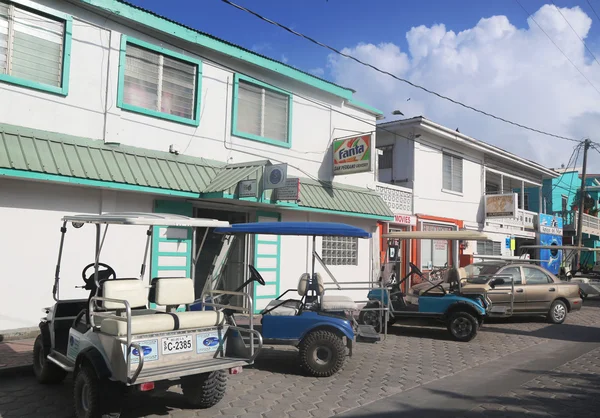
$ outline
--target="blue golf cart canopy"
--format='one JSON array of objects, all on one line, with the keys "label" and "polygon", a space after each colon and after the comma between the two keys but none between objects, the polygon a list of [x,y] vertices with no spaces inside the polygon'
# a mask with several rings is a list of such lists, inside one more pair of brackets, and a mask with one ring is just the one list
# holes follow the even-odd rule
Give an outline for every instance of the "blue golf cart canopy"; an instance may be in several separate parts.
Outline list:
[{"label": "blue golf cart canopy", "polygon": [[224,234],[253,234],[276,235],[318,236],[342,236],[347,237],[370,238],[372,234],[362,229],[351,225],[340,223],[316,222],[259,222],[257,223],[246,223],[234,224],[229,227],[223,227],[215,228],[214,232]]}]

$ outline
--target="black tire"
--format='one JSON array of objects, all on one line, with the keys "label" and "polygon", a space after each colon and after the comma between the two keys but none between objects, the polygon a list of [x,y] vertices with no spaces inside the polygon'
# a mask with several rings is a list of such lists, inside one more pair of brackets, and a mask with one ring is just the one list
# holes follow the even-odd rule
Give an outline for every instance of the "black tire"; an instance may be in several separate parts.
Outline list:
[{"label": "black tire", "polygon": [[317,330],[306,335],[300,343],[299,350],[300,363],[303,370],[312,376],[317,377],[327,377],[336,373],[343,367],[346,357],[346,348],[341,337],[330,331],[324,330]]},{"label": "black tire", "polygon": [[[383,332],[382,322],[380,316],[380,311],[368,310],[361,310],[358,319],[358,323],[362,325],[371,325],[375,329],[377,333]],[[378,302],[368,302],[364,307],[368,309],[377,308],[380,306]]]},{"label": "black tire", "polygon": [[181,385],[182,391],[190,405],[196,408],[204,409],[209,408],[219,403],[224,396],[226,391],[227,379],[227,374],[223,369],[211,372],[182,378]]},{"label": "black tire", "polygon": [[33,367],[34,373],[38,381],[43,384],[53,384],[62,382],[67,375],[67,371],[62,369],[57,365],[48,360],[47,357],[50,352],[50,344],[44,342],[43,334],[39,334],[34,342],[33,353]]},{"label": "black tire", "polygon": [[469,313],[464,311],[456,311],[450,315],[447,324],[447,329],[455,340],[463,342],[467,342],[472,340],[476,337],[479,327],[479,323],[475,317]]},{"label": "black tire", "polygon": [[548,313],[547,317],[550,322],[554,324],[561,324],[566,320],[568,310],[567,306],[563,301],[559,300],[555,300],[552,304]]},{"label": "black tire", "polygon": [[120,418],[125,392],[125,388],[118,384],[107,379],[100,380],[93,369],[87,365],[83,365],[75,375],[73,396],[75,413],[77,418]]}]

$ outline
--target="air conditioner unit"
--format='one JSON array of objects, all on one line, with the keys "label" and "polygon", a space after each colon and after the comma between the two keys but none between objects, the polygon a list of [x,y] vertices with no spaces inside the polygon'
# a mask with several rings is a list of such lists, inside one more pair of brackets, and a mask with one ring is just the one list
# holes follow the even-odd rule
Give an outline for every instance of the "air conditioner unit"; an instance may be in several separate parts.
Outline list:
[{"label": "air conditioner unit", "polygon": [[285,186],[287,178],[287,164],[280,164],[274,165],[266,166],[264,170],[263,181],[263,187],[265,190],[270,189],[275,189],[280,188]]}]

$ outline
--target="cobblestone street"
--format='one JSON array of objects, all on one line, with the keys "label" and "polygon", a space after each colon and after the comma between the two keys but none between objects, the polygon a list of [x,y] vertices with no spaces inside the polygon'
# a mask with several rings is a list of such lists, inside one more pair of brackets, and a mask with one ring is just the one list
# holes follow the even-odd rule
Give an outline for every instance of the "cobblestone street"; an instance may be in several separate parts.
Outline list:
[{"label": "cobblestone street", "polygon": [[[523,378],[526,383],[511,387],[484,399],[464,393],[459,396],[464,403],[453,416],[519,416],[526,411],[537,414],[568,416],[591,416],[600,406],[597,396],[600,378],[600,302],[588,301],[581,312],[571,314],[564,325],[550,325],[542,319],[511,319],[485,324],[477,338],[469,343],[460,343],[449,340],[445,329],[428,329],[393,326],[386,341],[376,344],[358,344],[354,354],[341,373],[333,377],[321,379],[302,376],[296,362],[296,351],[266,348],[254,367],[245,369],[242,374],[229,377],[228,392],[222,402],[212,409],[195,411],[186,408],[185,401],[175,388],[168,392],[134,395],[124,417],[265,417],[325,417],[341,414],[352,416],[395,416],[395,407],[376,412],[369,411],[370,406],[403,401],[405,394],[438,382],[447,382],[452,387],[454,378],[466,372],[483,378],[485,373],[478,370],[520,357],[522,353],[552,351],[553,345],[585,343],[591,348],[581,357],[561,364],[546,373],[532,371]],[[41,386],[30,376],[0,377],[0,417],[72,417],[71,380],[56,386]]]}]

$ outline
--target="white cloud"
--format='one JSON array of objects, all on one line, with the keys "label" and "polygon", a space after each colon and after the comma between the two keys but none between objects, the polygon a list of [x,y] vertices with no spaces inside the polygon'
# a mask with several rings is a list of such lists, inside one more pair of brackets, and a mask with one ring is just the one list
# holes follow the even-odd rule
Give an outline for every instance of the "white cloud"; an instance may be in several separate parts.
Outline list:
[{"label": "white cloud", "polygon": [[310,73],[318,77],[323,77],[325,73],[325,69],[323,68],[318,67],[309,70]]},{"label": "white cloud", "polygon": [[288,59],[286,55],[282,54],[281,59],[282,62],[284,63],[288,63]]},{"label": "white cloud", "polygon": [[[413,27],[406,35],[408,52],[389,42],[376,45],[362,43],[343,51],[382,69],[459,101],[510,120],[545,131],[579,139],[585,136],[600,142],[600,95],[577,71],[530,18],[526,29],[517,29],[504,15],[481,19],[473,28],[457,33],[446,28],[443,24]],[[387,119],[392,120],[391,110],[399,109],[407,117],[422,115],[434,121],[472,136],[552,167],[566,163],[573,149],[573,143],[533,133],[499,122],[436,97],[336,54],[329,56],[328,67],[335,82],[356,89],[358,98],[384,111]],[[584,46],[554,6],[545,4],[532,16],[552,39],[600,91],[600,65],[586,53]],[[593,21],[578,7],[559,9],[581,38],[585,40]],[[590,166],[600,169],[600,155],[590,154]],[[594,54],[600,59],[600,51]]]}]

